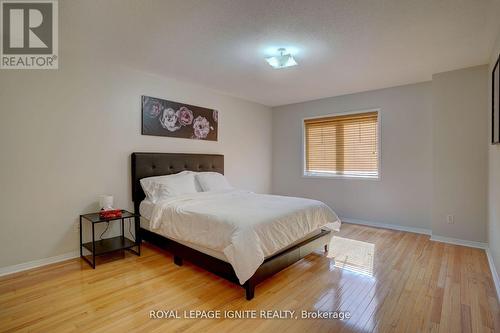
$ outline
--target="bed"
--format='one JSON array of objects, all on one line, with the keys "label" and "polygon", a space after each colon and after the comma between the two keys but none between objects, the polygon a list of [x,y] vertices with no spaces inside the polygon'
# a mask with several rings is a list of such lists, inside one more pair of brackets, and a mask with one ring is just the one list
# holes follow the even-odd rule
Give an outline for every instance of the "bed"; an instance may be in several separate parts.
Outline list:
[{"label": "bed", "polygon": [[[137,232],[139,238],[165,249],[173,254],[175,264],[182,266],[184,259],[245,288],[247,300],[254,298],[256,285],[265,279],[299,260],[320,247],[325,247],[325,252],[331,237],[331,230],[337,230],[341,223],[334,213],[330,214],[326,205],[313,200],[256,194],[248,191],[231,190],[209,193],[198,193],[183,197],[174,198],[155,204],[148,201],[140,184],[142,178],[175,174],[185,171],[203,172],[210,171],[224,174],[224,156],[209,154],[139,153],[132,153],[132,196],[135,212],[140,214],[140,228]],[[218,245],[225,234],[231,236],[232,246]],[[298,214],[306,215],[297,219],[310,221],[303,222],[304,226],[289,220]],[[268,216],[274,214],[269,223],[257,222]],[[204,238],[200,238],[201,229],[205,229]],[[294,209],[293,214],[287,214],[290,208]],[[327,224],[322,221],[337,220]],[[226,219],[230,223],[223,223]],[[245,237],[238,237],[244,233]]]}]

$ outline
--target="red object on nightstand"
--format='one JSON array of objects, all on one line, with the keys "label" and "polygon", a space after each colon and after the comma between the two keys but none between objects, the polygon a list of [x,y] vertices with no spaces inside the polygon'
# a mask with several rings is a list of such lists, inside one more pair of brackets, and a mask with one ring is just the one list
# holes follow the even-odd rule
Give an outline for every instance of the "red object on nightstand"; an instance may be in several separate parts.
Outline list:
[{"label": "red object on nightstand", "polygon": [[122,212],[121,209],[116,209],[112,210],[108,210],[104,211],[104,210],[99,213],[100,218],[105,219],[115,218],[119,218],[122,216]]}]

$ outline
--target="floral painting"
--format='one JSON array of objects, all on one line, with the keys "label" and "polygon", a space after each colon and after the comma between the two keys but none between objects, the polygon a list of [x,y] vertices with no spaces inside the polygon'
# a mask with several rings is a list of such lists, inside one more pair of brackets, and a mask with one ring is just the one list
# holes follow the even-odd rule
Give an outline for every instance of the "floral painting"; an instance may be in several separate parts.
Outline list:
[{"label": "floral painting", "polygon": [[142,96],[142,134],[146,135],[163,136],[203,140],[217,141],[218,131],[218,120],[219,116],[217,110],[170,101],[147,96]]}]

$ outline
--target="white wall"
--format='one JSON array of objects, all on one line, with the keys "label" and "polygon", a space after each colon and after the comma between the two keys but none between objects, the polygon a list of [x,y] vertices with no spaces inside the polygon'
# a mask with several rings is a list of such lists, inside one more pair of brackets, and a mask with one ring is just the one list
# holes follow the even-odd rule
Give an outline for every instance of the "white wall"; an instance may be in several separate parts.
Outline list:
[{"label": "white wall", "polygon": [[[487,150],[486,145],[488,133],[487,120],[487,65],[475,67],[434,75],[432,82],[397,87],[330,98],[273,108],[273,193],[309,197],[323,201],[332,207],[341,217],[401,226],[432,230],[432,235],[481,242],[485,242],[487,238]],[[323,115],[371,108],[381,108],[381,177],[380,181],[368,180],[306,178],[301,176],[302,168],[302,138],[301,125],[303,117]],[[454,224],[447,224],[446,219],[447,214],[454,215]]]},{"label": "white wall", "polygon": [[[486,144],[488,140],[488,123],[485,112],[487,108],[488,94],[488,65],[474,67],[433,75],[432,87],[433,141],[433,166],[434,170],[433,193],[432,229],[433,235],[482,242],[486,242],[487,214],[487,174],[488,160]],[[454,215],[454,224],[448,224],[446,218],[448,214]]]},{"label": "white wall", "polygon": [[[225,170],[228,178],[236,187],[269,193],[271,169],[271,112],[269,108],[227,96],[193,85],[134,71],[115,63],[81,58],[66,48],[62,50],[60,71],[1,71],[0,76],[0,189],[0,267],[63,254],[78,250],[78,236],[73,227],[80,213],[96,210],[97,195],[107,193],[115,195],[116,207],[131,208],[130,154],[135,151],[217,153],[225,154]],[[219,142],[210,142],[141,135],[141,98],[142,94],[218,109],[220,113]]]},{"label": "white wall", "polygon": [[[488,176],[488,240],[490,249],[496,268],[500,270],[500,145],[492,145],[488,142],[488,159],[489,161]],[[500,52],[500,31],[499,31],[497,40],[490,59],[489,74],[491,72]],[[487,116],[490,122],[489,130],[491,127],[491,73],[489,76],[489,99]]]},{"label": "white wall", "polygon": [[[309,197],[323,201],[332,207],[341,217],[420,228],[430,228],[432,195],[431,82],[417,84],[336,97],[273,108],[273,193]],[[301,122],[304,117],[321,115],[380,107],[381,125],[381,180],[326,179],[302,177],[301,150]]]}]

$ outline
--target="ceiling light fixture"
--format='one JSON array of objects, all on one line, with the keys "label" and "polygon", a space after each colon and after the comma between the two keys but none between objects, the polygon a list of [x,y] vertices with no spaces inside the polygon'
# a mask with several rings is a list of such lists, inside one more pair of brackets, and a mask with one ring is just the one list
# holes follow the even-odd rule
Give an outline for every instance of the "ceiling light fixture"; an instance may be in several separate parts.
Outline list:
[{"label": "ceiling light fixture", "polygon": [[268,63],[274,68],[277,69],[289,67],[298,65],[294,58],[293,57],[290,53],[285,53],[287,49],[283,48],[279,48],[278,51],[280,55],[265,58]]}]

